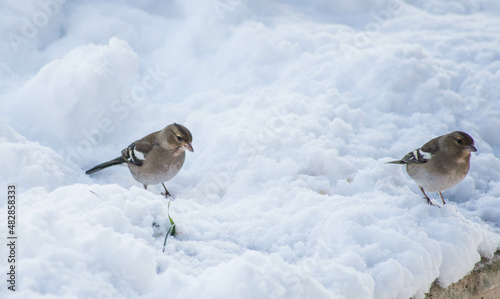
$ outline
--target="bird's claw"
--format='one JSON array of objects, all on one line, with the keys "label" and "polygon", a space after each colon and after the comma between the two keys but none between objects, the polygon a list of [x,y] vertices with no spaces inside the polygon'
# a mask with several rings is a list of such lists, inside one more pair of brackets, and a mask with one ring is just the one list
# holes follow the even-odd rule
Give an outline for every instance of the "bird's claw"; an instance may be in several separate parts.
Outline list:
[{"label": "bird's claw", "polygon": [[431,200],[429,198],[425,197],[422,197],[426,199],[428,204],[432,206],[434,206],[440,208],[441,208],[441,206],[436,204],[433,204]]},{"label": "bird's claw", "polygon": [[163,185],[165,191],[164,193],[160,193],[164,196],[166,197],[164,198],[169,198],[167,197],[172,195],[168,192],[168,191],[163,183],[162,182],[162,187]]}]

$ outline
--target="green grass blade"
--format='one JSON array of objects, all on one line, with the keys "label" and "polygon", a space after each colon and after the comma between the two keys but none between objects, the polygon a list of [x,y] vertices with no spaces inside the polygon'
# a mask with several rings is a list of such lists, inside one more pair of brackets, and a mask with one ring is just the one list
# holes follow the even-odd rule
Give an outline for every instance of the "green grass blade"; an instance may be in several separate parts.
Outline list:
[{"label": "green grass blade", "polygon": [[168,230],[165,237],[163,245],[163,252],[165,252],[166,243],[168,238],[168,236],[172,235],[172,236],[176,234],[176,227],[175,223],[171,217],[169,213],[170,203],[170,201],[169,200],[167,214],[171,225]]}]

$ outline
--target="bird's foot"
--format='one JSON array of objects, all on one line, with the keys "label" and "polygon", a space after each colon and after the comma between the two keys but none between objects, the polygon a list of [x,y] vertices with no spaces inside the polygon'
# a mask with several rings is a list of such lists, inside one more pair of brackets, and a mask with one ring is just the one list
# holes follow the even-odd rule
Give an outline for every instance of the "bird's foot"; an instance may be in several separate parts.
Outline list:
[{"label": "bird's foot", "polygon": [[162,187],[163,185],[165,191],[164,193],[160,193],[164,196],[166,197],[164,198],[167,198],[172,195],[168,192],[168,191],[163,183],[162,182]]},{"label": "bird's foot", "polygon": [[442,207],[440,206],[432,203],[432,202],[429,198],[423,197],[427,199],[427,203],[432,206],[434,206],[440,208]]},{"label": "bird's foot", "polygon": [[447,204],[446,203],[443,196],[441,192],[440,191],[438,192],[442,200],[443,205]]},{"label": "bird's foot", "polygon": [[427,201],[428,204],[432,206],[437,206],[433,204],[430,199],[427,195],[424,190],[420,185],[419,187],[421,191],[424,196],[424,197]]}]

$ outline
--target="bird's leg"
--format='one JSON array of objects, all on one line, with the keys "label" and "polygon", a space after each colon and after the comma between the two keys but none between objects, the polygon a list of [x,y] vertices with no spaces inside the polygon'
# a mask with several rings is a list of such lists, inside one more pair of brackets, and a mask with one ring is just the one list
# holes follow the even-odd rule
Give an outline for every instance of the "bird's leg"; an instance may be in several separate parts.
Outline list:
[{"label": "bird's leg", "polygon": [[147,185],[143,184],[145,190],[147,190]]},{"label": "bird's leg", "polygon": [[430,200],[430,199],[426,194],[423,188],[419,186],[419,187],[421,191],[424,195],[427,200],[427,203],[431,205],[433,205],[431,201]]},{"label": "bird's leg", "polygon": [[441,191],[438,192],[442,200],[444,206],[446,203],[442,195]]},{"label": "bird's leg", "polygon": [[164,187],[165,193],[164,194],[162,193],[165,197],[172,196],[170,194],[166,188],[163,182],[162,185]]}]

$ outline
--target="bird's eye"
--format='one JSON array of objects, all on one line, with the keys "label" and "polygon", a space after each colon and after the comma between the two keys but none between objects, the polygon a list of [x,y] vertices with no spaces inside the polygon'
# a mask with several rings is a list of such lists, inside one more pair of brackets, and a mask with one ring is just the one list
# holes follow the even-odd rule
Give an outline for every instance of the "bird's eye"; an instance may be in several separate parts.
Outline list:
[{"label": "bird's eye", "polygon": [[456,140],[458,144],[462,144],[463,142],[463,140],[462,139],[458,139]]},{"label": "bird's eye", "polygon": [[176,136],[177,138],[177,140],[181,141],[182,139],[182,137],[180,136]]}]

